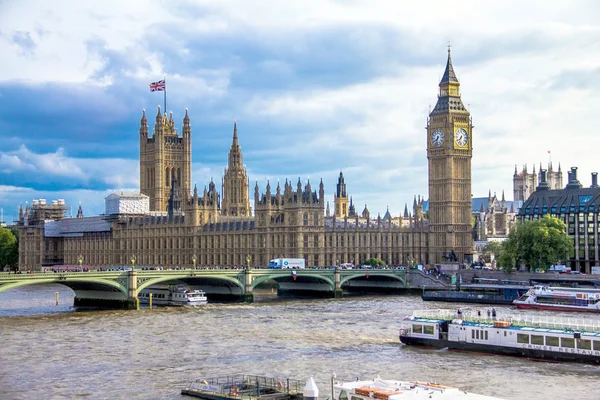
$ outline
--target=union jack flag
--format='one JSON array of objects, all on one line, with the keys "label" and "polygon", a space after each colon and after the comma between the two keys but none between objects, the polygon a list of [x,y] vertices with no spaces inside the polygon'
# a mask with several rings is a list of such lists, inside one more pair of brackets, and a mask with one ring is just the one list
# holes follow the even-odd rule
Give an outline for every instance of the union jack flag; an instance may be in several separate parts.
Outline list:
[{"label": "union jack flag", "polygon": [[164,78],[163,80],[157,81],[158,82],[153,82],[149,85],[150,91],[151,92],[160,91],[164,91],[166,90],[166,86]]}]

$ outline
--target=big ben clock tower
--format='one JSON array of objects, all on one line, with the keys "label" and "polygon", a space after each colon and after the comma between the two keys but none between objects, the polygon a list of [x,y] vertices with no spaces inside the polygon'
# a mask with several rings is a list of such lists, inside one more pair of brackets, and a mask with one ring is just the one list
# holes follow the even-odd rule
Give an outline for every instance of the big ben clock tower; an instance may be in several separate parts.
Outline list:
[{"label": "big ben clock tower", "polygon": [[439,84],[439,92],[437,104],[429,116],[427,124],[427,152],[428,160],[430,236],[429,243],[429,263],[438,263],[443,261],[443,253],[449,254],[453,249],[459,261],[464,261],[466,254],[472,254],[471,198],[472,121],[469,113],[462,103],[460,95],[460,85],[453,69],[449,45],[447,64],[444,74]]}]

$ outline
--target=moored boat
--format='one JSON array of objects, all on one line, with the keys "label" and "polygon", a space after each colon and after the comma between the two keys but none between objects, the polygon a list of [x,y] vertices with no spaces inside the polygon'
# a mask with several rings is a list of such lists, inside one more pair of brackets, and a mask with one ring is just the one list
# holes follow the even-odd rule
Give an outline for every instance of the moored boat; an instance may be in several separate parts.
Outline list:
[{"label": "moored boat", "polygon": [[435,382],[407,381],[386,380],[378,378],[370,380],[360,380],[334,384],[335,392],[334,400],[374,400],[372,399],[385,400],[422,399],[440,398],[447,399],[486,399],[490,400],[498,398],[481,395],[466,392],[455,387],[443,385]]},{"label": "moored boat", "polygon": [[428,301],[456,302],[467,303],[490,304],[512,304],[515,299],[519,298],[522,294],[527,292],[529,287],[521,285],[487,284],[466,284],[460,286],[460,291],[450,290],[428,290],[423,292],[421,300]]},{"label": "moored boat", "polygon": [[577,311],[600,312],[600,290],[591,288],[578,288],[552,287],[540,285],[536,285],[521,296],[512,303],[518,308],[540,309],[562,311]]},{"label": "moored boat", "polygon": [[600,321],[579,320],[545,317],[523,317],[500,316],[493,318],[479,317],[468,311],[459,313],[448,310],[429,310],[415,313],[404,320],[399,336],[401,343],[408,345],[418,345],[459,350],[489,353],[558,361],[567,361],[600,364]]},{"label": "moored boat", "polygon": [[168,285],[166,286],[160,286],[150,287],[141,291],[138,296],[140,304],[150,304],[150,295],[152,295],[152,305],[177,306],[193,306],[207,304],[207,298],[202,290],[191,289],[185,285]]}]

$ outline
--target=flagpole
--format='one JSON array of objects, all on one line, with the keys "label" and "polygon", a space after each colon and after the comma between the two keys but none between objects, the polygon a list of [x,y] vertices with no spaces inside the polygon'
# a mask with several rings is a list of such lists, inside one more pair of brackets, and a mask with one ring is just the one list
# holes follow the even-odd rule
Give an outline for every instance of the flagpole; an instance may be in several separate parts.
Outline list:
[{"label": "flagpole", "polygon": [[164,76],[165,89],[164,92],[164,112],[167,113],[167,108],[166,95],[167,91],[166,86],[166,73]]}]

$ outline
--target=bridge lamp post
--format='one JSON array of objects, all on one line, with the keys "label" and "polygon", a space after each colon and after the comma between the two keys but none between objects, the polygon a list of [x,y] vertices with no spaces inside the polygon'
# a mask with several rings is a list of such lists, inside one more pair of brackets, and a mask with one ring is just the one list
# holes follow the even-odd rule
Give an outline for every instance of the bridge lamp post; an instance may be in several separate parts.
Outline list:
[{"label": "bridge lamp post", "polygon": [[78,255],[78,261],[80,268],[81,272],[83,272],[82,264],[84,259],[83,255],[79,254],[81,255]]},{"label": "bridge lamp post", "polygon": [[134,255],[132,255],[131,260],[130,259],[132,266],[132,270],[134,270],[134,268],[136,260],[136,256]]},{"label": "bridge lamp post", "polygon": [[195,253],[192,257],[193,267],[194,265],[194,271],[196,268],[196,264],[197,258]]},{"label": "bridge lamp post", "polygon": [[246,259],[247,265],[247,270],[251,270],[250,269],[251,256],[249,255],[248,254]]}]

